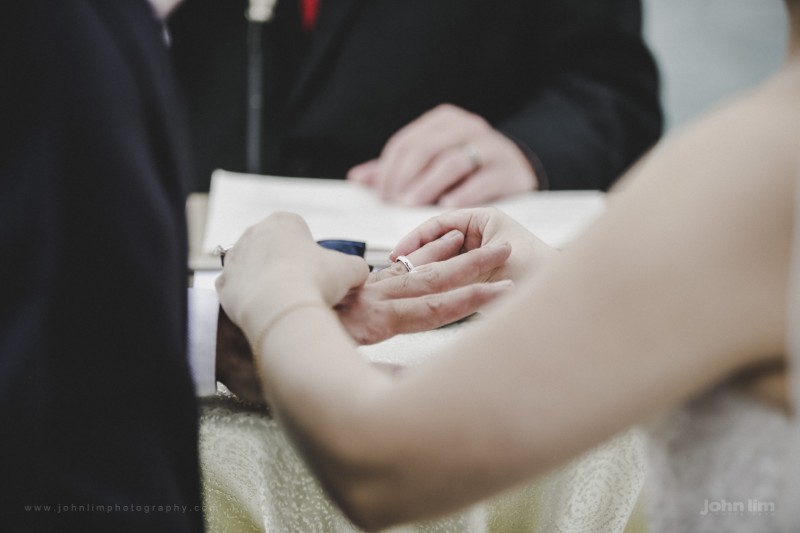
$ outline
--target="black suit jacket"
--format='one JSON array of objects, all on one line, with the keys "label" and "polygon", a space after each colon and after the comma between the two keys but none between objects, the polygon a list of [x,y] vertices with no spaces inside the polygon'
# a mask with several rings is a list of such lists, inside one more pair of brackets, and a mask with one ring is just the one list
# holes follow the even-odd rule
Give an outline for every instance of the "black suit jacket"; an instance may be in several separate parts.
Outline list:
[{"label": "black suit jacket", "polygon": [[[657,71],[641,37],[641,8],[639,0],[505,0],[493,3],[482,0],[322,0],[316,29],[307,36],[299,28],[296,0],[280,0],[274,20],[267,24],[264,48],[266,91],[262,172],[289,175],[342,178],[351,166],[377,156],[387,139],[400,128],[437,104],[449,102],[481,115],[520,144],[540,171],[546,170],[550,188],[605,188],[659,136],[661,128]],[[197,189],[207,188],[210,173],[215,167],[244,170],[246,50],[245,0],[187,0],[170,20],[174,57],[180,81],[188,99],[190,120],[198,154]]]},{"label": "black suit jacket", "polygon": [[4,5],[0,25],[0,125],[0,247],[4,252],[0,306],[0,426],[4,435],[0,462],[0,528],[9,531],[202,531],[197,450],[197,414],[185,353],[186,247],[184,208],[188,164],[187,137],[177,112],[174,84],[162,28],[146,0],[15,0]]}]

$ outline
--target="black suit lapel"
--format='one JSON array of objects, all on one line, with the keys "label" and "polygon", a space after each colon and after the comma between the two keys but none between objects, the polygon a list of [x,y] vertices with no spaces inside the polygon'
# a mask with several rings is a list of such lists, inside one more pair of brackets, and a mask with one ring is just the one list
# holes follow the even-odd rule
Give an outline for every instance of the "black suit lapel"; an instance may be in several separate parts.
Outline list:
[{"label": "black suit lapel", "polygon": [[335,55],[335,51],[347,35],[347,29],[352,23],[358,12],[357,8],[362,4],[363,0],[321,0],[321,9],[314,33],[309,42],[305,60],[298,71],[295,83],[290,92],[288,102],[288,107],[290,111],[300,104],[313,85],[313,81],[324,68],[328,60]]}]

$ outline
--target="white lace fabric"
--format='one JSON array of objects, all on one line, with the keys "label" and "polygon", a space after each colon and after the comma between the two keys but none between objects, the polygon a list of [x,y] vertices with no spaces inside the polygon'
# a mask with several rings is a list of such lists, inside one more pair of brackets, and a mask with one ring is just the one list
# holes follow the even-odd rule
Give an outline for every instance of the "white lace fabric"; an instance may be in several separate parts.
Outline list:
[{"label": "white lace fabric", "polygon": [[[749,396],[732,382],[724,384],[653,422],[648,428],[646,446],[647,480],[645,491],[649,533],[669,533],[681,531],[739,533],[797,533],[800,529],[800,388],[800,216],[795,215],[795,223],[787,327],[788,366],[792,412],[784,413]],[[796,186],[795,207],[800,206],[800,186]]]},{"label": "white lace fabric", "polygon": [[[200,454],[207,527],[209,532],[352,532],[357,530],[327,498],[309,471],[296,454],[278,424],[259,410],[248,408],[224,393],[204,401],[201,409]],[[635,510],[644,480],[644,465],[641,434],[630,430],[532,483],[442,519],[392,529],[396,532],[553,532],[623,532]],[[420,364],[470,324],[458,324],[447,328],[419,334],[399,336],[378,345],[361,348],[367,359],[409,365]]]},{"label": "white lace fabric", "polygon": [[764,404],[731,385],[725,385],[652,422],[648,429],[646,445],[647,471],[646,499],[649,533],[686,532],[780,532],[780,512],[786,508],[784,478],[786,461],[793,446],[789,437],[793,428],[792,419],[785,414]]}]

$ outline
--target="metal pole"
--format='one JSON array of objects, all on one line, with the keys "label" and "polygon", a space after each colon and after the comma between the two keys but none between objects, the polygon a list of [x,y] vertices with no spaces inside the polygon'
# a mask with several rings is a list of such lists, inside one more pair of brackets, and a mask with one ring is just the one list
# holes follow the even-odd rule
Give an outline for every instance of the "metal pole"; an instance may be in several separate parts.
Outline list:
[{"label": "metal pole", "polygon": [[262,35],[263,22],[253,20],[249,20],[247,32],[247,118],[246,125],[247,129],[246,146],[246,170],[250,173],[261,173],[261,166],[262,109],[263,97],[263,68]]},{"label": "metal pole", "polygon": [[246,16],[248,21],[247,34],[247,75],[246,158],[246,170],[250,173],[261,173],[262,118],[263,98],[263,57],[262,36],[264,24],[272,17],[275,0],[250,0]]}]

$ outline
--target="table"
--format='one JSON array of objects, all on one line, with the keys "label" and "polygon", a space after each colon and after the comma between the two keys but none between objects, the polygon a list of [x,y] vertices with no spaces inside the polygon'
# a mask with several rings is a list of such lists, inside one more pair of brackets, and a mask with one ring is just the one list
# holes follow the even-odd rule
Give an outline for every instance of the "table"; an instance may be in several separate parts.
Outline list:
[{"label": "table", "polygon": [[[208,532],[358,532],[327,498],[309,471],[297,455],[278,424],[263,410],[240,402],[220,385],[217,396],[201,400],[200,439],[199,445],[205,507]],[[528,484],[439,520],[395,528],[396,532],[577,532],[590,531],[617,532],[642,530],[643,517],[639,499],[644,480],[643,437],[635,428],[620,435],[567,464]],[[419,365],[475,323],[466,321],[429,332],[400,336],[359,350],[367,360],[409,365]],[[190,221],[190,243],[199,244],[202,225],[196,218],[203,215],[205,197],[193,196],[187,205]],[[193,254],[195,265],[210,265],[212,260]]]},{"label": "table", "polygon": [[[222,389],[218,396],[201,402],[200,451],[203,492],[207,509],[207,524],[209,533],[246,531],[349,532],[357,531],[328,500],[295,452],[277,423],[259,409],[241,403]],[[644,480],[642,439],[635,429],[614,439],[531,484],[442,520],[400,528],[396,531],[443,532],[491,532],[540,531],[544,532],[623,531],[630,518],[641,519],[636,503]],[[463,323],[429,332],[399,336],[379,344],[360,348],[366,359],[408,364],[420,364],[471,324]]]}]

